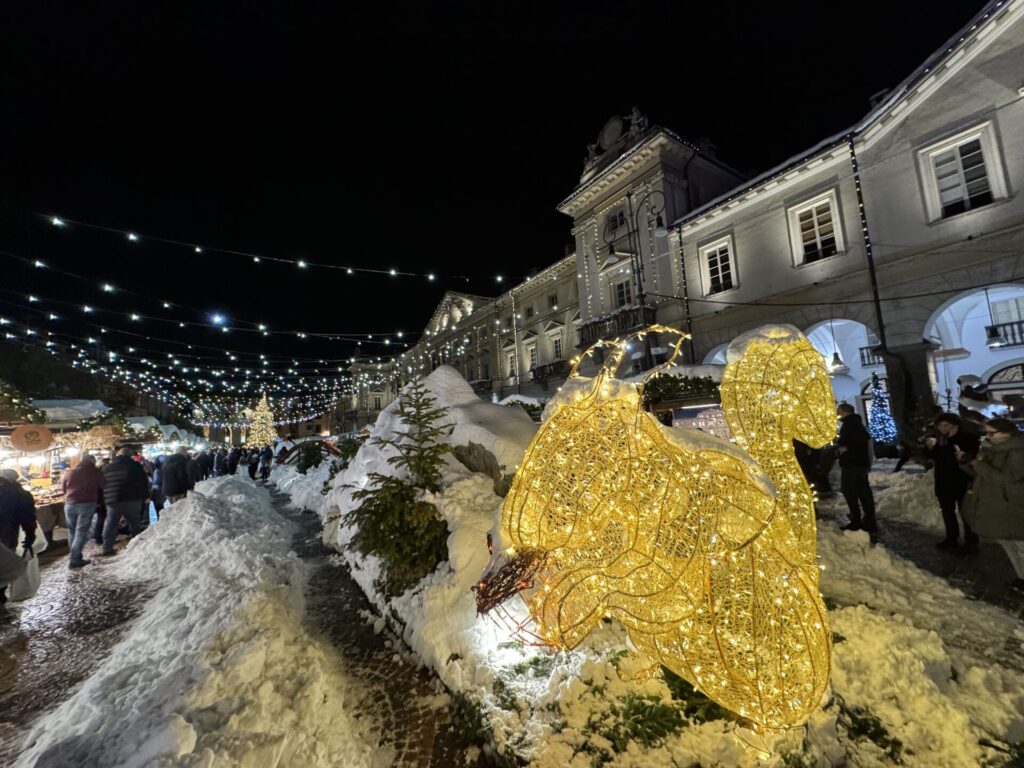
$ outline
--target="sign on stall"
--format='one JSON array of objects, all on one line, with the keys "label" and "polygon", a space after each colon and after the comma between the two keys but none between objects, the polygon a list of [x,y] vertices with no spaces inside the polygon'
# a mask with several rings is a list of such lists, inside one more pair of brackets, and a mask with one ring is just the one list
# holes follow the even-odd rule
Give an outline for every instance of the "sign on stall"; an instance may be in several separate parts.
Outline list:
[{"label": "sign on stall", "polygon": [[15,429],[10,436],[11,443],[14,448],[26,453],[42,451],[49,447],[52,442],[52,433],[45,427],[37,425],[25,425]]}]

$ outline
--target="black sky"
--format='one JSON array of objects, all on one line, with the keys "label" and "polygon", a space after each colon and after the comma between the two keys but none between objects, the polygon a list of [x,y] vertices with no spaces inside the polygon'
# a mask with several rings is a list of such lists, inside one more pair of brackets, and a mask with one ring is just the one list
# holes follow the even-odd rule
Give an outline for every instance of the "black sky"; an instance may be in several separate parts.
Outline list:
[{"label": "black sky", "polygon": [[[100,294],[102,279],[160,299],[286,328],[339,332],[419,331],[445,288],[495,294],[494,273],[521,274],[559,259],[569,238],[569,221],[554,209],[577,183],[587,148],[608,116],[639,106],[651,119],[689,138],[711,138],[723,160],[754,175],[862,117],[873,92],[895,85],[981,8],[980,0],[755,3],[632,2],[512,3],[505,2],[323,3],[49,2],[5,3],[0,11],[0,249],[96,276],[95,286],[50,276],[0,255],[4,289],[149,313],[156,308],[137,297]],[[23,212],[43,212],[176,240],[322,262],[473,275],[470,282],[343,275],[205,253],[73,227],[58,231]],[[337,357],[350,354],[350,343],[278,338],[266,348],[274,354]],[[224,346],[228,339],[207,328],[182,331],[191,342]],[[233,349],[256,351],[265,340],[236,334],[229,337]],[[177,329],[148,323],[145,331],[167,337]]]}]

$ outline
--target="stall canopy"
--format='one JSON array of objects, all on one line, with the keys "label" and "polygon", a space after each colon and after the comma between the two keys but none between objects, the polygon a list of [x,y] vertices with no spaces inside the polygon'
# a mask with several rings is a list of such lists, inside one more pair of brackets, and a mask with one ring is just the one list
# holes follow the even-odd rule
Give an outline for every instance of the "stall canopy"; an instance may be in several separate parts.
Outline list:
[{"label": "stall canopy", "polygon": [[46,424],[75,423],[94,417],[105,412],[110,409],[101,400],[64,399],[33,400],[32,405],[46,413]]}]

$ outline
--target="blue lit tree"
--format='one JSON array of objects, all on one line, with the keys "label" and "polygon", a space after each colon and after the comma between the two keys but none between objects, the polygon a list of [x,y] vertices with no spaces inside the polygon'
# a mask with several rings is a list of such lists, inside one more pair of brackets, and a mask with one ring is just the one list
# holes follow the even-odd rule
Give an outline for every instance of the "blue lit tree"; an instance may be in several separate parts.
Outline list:
[{"label": "blue lit tree", "polygon": [[871,394],[872,398],[868,426],[868,431],[876,443],[895,443],[897,438],[897,428],[891,414],[888,394],[877,374],[873,372],[871,382]]}]

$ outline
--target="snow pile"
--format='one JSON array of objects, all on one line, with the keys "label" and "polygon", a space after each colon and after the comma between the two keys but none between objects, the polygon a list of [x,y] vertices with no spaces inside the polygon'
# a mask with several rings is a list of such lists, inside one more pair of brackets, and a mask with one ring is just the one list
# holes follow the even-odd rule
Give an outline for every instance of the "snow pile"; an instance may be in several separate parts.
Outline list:
[{"label": "snow pile", "polygon": [[322,518],[326,515],[327,497],[322,491],[324,483],[328,481],[331,463],[338,460],[327,457],[317,467],[308,469],[305,475],[299,473],[295,464],[275,465],[269,479],[281,492],[289,494],[292,504],[298,508],[314,512]]},{"label": "snow pile", "polygon": [[[944,531],[941,513],[934,492],[934,478],[932,472],[892,472],[893,461],[884,461],[875,463],[879,470],[870,473],[870,482],[875,497],[878,521],[884,526],[887,520],[915,526],[942,535]],[[819,508],[836,513],[837,519],[846,520],[847,506],[839,491],[838,483],[834,483],[836,497],[818,502]]]},{"label": "snow pile", "polygon": [[18,766],[205,766],[225,765],[258,768],[284,766],[386,766],[391,757],[371,747],[377,740],[355,716],[360,691],[339,673],[332,657],[302,627],[305,567],[289,549],[294,531],[270,506],[268,494],[245,479],[225,476],[199,484],[194,494],[166,510],[159,523],[134,541],[111,567],[126,579],[157,579],[159,588],[129,632],[72,697],[35,725]]}]

